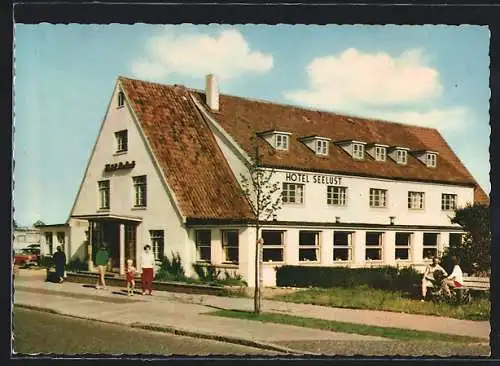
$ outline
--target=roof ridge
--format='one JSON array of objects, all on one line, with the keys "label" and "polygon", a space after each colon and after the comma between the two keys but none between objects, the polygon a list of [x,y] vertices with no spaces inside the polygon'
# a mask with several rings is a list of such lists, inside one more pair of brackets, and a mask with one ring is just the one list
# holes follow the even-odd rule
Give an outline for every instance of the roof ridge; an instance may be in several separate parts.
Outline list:
[{"label": "roof ridge", "polygon": [[[320,113],[324,113],[341,117],[358,119],[361,122],[367,122],[371,121],[396,125],[425,129],[440,132],[435,128],[394,121],[371,117],[364,117],[359,115],[342,113],[309,107],[299,105],[284,103],[256,98],[251,98],[228,94],[219,94],[226,97],[235,98],[252,102],[274,105],[284,107],[288,107],[300,110]],[[205,90],[196,88],[188,87],[182,84],[169,84],[156,82],[137,79],[119,75],[117,79],[126,79],[146,83],[154,84],[172,88],[176,86],[185,88],[189,92],[193,92],[205,94]]]}]

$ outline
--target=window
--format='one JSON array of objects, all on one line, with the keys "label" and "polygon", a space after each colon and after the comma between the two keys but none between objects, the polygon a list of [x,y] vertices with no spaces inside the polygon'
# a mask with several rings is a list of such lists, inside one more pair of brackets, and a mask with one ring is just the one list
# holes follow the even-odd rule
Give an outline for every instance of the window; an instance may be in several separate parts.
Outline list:
[{"label": "window", "polygon": [[155,260],[160,261],[163,259],[164,253],[164,230],[151,230],[149,231],[150,235],[150,239],[152,250]]},{"label": "window", "polygon": [[436,154],[431,153],[427,153],[426,156],[426,163],[427,167],[436,167],[436,161],[437,163]]},{"label": "window", "polygon": [[283,183],[282,195],[282,199],[283,203],[291,203],[302,204],[304,201],[303,193],[304,189],[304,185],[302,184],[288,183]]},{"label": "window", "polygon": [[461,245],[463,240],[463,234],[457,233],[450,233],[449,236],[449,246],[452,247],[457,247]]},{"label": "window", "polygon": [[99,201],[100,209],[109,209],[110,207],[110,181],[108,180],[98,181],[99,195]]},{"label": "window", "polygon": [[367,232],[366,237],[365,246],[366,244],[365,253],[365,260],[382,260],[382,233],[372,232]]},{"label": "window", "polygon": [[333,261],[350,261],[352,258],[352,232],[335,231],[333,239]]},{"label": "window", "polygon": [[118,94],[118,107],[120,107],[124,106],[124,102],[125,98],[124,94],[121,90]]},{"label": "window", "polygon": [[436,233],[424,233],[423,236],[423,258],[426,259],[430,259],[433,257],[437,257],[438,253],[438,247],[437,249],[438,239],[438,234]]},{"label": "window", "polygon": [[407,151],[405,150],[397,150],[396,153],[396,162],[400,164],[407,164]]},{"label": "window", "polygon": [[415,192],[409,191],[408,194],[408,208],[411,209],[423,209],[424,207],[424,199],[425,195],[424,192]]},{"label": "window", "polygon": [[133,177],[133,182],[135,194],[135,198],[134,205],[136,207],[146,207],[147,205],[147,180],[146,176],[136,176],[138,177]]},{"label": "window", "polygon": [[362,144],[354,143],[353,146],[353,158],[356,159],[364,159],[364,145]]},{"label": "window", "polygon": [[314,261],[312,262],[318,261],[319,255],[319,232],[307,231],[299,231],[299,261]]},{"label": "window", "polygon": [[263,262],[283,262],[284,237],[284,231],[280,231],[262,230],[263,248]]},{"label": "window", "polygon": [[222,244],[224,259],[223,257],[223,262],[227,262],[238,263],[239,259],[239,231],[222,231]]},{"label": "window", "polygon": [[384,147],[376,146],[375,149],[375,160],[380,161],[386,161],[386,148]]},{"label": "window", "polygon": [[330,205],[345,206],[346,204],[346,195],[347,187],[332,186],[328,186],[327,189],[327,204]]},{"label": "window", "polygon": [[395,237],[395,256],[396,260],[409,260],[409,251],[411,243],[411,233],[401,232],[396,232]]},{"label": "window", "polygon": [[288,150],[288,136],[283,134],[276,134],[276,149],[281,150]]},{"label": "window", "polygon": [[324,140],[316,140],[316,153],[322,155],[328,155],[328,141]]},{"label": "window", "polygon": [[378,208],[382,208],[387,207],[387,190],[381,189],[377,189],[371,188],[370,191],[370,195],[369,199],[370,207]]},{"label": "window", "polygon": [[62,245],[61,246],[64,250],[65,238],[65,233],[63,232],[57,232],[56,234],[58,245]]},{"label": "window", "polygon": [[117,153],[122,152],[126,152],[128,149],[128,135],[127,130],[123,130],[121,131],[115,132],[116,146],[116,151]]},{"label": "window", "polygon": [[53,254],[53,236],[52,232],[45,232],[44,237],[45,235],[45,242],[48,247],[49,254]]},{"label": "window", "polygon": [[451,210],[455,210],[456,208],[457,195],[453,194],[442,194],[441,209],[444,211]]},{"label": "window", "polygon": [[206,261],[210,262],[211,258],[211,230],[196,230],[196,251],[198,261]]}]

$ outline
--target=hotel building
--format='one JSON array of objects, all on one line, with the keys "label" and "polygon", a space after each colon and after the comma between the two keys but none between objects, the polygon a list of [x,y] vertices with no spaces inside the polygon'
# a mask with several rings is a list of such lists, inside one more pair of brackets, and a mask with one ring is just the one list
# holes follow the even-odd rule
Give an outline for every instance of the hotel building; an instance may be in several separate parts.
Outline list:
[{"label": "hotel building", "polygon": [[275,286],[275,268],[284,265],[365,267],[387,265],[412,266],[422,270],[431,256],[438,255],[452,242],[462,240],[463,229],[450,221],[455,208],[474,202],[488,203],[488,197],[436,129],[349,116],[219,94],[216,77],[208,75],[204,92],[177,85],[164,85],[119,77],[114,89],[66,226],[68,231],[65,250],[70,257],[91,258],[101,243],[107,242],[115,271],[123,274],[126,258],[137,260],[145,244],[150,244],[158,261],[172,253],[179,254],[187,275],[193,275],[192,263],[212,264],[224,271],[240,273],[250,286],[254,286],[255,222],[250,204],[242,192],[242,176],[249,176],[248,164],[254,157],[256,144],[261,155],[260,167],[273,171],[272,179],[280,186],[281,207],[271,219],[262,223],[264,286]]}]

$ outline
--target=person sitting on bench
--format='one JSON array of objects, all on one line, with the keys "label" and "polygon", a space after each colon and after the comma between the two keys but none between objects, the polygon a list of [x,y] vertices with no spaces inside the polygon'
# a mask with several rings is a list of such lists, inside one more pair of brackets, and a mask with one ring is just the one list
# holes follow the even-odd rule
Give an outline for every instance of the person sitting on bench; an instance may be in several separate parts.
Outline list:
[{"label": "person sitting on bench", "polygon": [[438,264],[438,260],[434,255],[432,258],[432,263],[427,266],[424,272],[422,280],[422,297],[421,301],[425,301],[424,300],[426,296],[428,287],[434,287],[435,281],[436,283],[435,273],[441,272],[443,276],[447,276],[447,272]]},{"label": "person sitting on bench", "polygon": [[464,285],[463,274],[459,264],[460,260],[458,256],[453,256],[452,259],[453,265],[454,265],[452,273],[443,281],[443,289],[447,297],[451,297],[450,287],[455,288],[459,288]]}]

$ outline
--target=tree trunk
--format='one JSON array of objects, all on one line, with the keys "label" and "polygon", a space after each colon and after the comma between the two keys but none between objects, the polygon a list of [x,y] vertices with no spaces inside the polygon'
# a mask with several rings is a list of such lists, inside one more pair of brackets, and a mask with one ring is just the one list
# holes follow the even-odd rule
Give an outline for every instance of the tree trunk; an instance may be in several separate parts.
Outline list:
[{"label": "tree trunk", "polygon": [[261,301],[260,296],[261,298],[260,285],[261,278],[260,265],[260,252],[261,254],[259,239],[259,228],[260,230],[259,224],[257,219],[256,233],[255,250],[255,276],[254,307],[254,312],[259,315],[261,308]]}]

